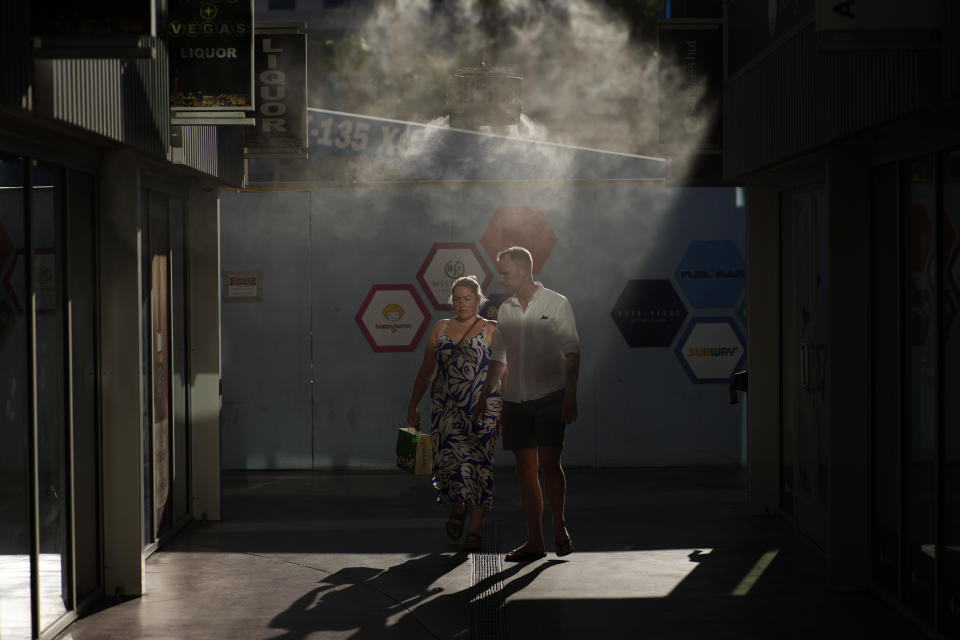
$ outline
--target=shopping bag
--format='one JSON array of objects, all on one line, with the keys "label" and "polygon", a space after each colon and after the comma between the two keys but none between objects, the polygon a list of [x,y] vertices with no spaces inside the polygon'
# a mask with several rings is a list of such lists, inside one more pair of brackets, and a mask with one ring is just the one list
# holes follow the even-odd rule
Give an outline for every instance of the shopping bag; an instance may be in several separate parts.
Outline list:
[{"label": "shopping bag", "polygon": [[417,440],[414,475],[431,475],[433,470],[433,442],[432,437],[428,434],[419,433]]},{"label": "shopping bag", "polygon": [[411,427],[403,427],[398,430],[396,445],[397,466],[402,469],[410,473],[414,473],[416,466],[416,457],[419,432]]}]

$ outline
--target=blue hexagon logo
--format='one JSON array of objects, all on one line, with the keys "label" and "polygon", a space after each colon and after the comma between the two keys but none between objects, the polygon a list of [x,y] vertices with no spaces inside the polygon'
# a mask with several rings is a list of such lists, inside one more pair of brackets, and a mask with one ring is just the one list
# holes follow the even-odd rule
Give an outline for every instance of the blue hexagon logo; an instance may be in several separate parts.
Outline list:
[{"label": "blue hexagon logo", "polygon": [[675,352],[684,368],[694,383],[731,383],[733,374],[741,368],[745,360],[745,340],[732,318],[697,318],[692,321],[678,342]]},{"label": "blue hexagon logo", "polygon": [[635,279],[628,282],[611,312],[611,316],[631,348],[640,347],[670,347],[687,315],[687,308],[678,295],[672,283],[666,279]]},{"label": "blue hexagon logo", "polygon": [[732,308],[739,299],[745,286],[745,263],[736,243],[726,241],[692,241],[674,274],[679,287],[694,308]]}]

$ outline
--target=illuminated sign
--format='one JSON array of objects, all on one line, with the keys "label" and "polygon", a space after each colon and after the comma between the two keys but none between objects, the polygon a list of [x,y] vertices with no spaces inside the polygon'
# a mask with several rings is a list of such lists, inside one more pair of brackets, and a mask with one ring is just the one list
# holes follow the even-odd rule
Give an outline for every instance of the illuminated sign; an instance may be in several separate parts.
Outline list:
[{"label": "illuminated sign", "polygon": [[254,82],[256,103],[255,126],[250,130],[245,130],[245,157],[274,157],[279,158],[306,157],[307,141],[307,105],[306,42],[305,24],[295,25],[277,25],[257,26],[255,30],[254,65]]},{"label": "illuminated sign", "polygon": [[448,310],[452,308],[448,301],[450,296],[452,283],[461,276],[475,275],[481,287],[485,291],[491,279],[491,273],[484,263],[481,255],[473,243],[435,243],[428,254],[417,274],[417,278],[435,309]]},{"label": "illuminated sign", "polygon": [[694,308],[732,308],[741,297],[745,284],[745,263],[737,246],[731,241],[693,241],[688,247],[675,273],[675,279],[680,289]]},{"label": "illuminated sign", "polygon": [[695,318],[679,340],[675,351],[682,365],[694,383],[730,383],[734,373],[742,368],[745,358],[745,340],[731,318]]},{"label": "illuminated sign", "polygon": [[540,209],[532,206],[504,206],[497,209],[482,236],[481,243],[491,260],[495,263],[497,254],[502,250],[514,246],[523,246],[531,252],[533,259],[533,274],[539,273],[558,240]]},{"label": "illuminated sign", "polygon": [[672,283],[666,279],[634,279],[626,284],[611,312],[611,317],[631,348],[654,347],[669,347],[680,329],[687,315],[686,307],[678,295]]},{"label": "illuminated sign", "polygon": [[420,338],[427,328],[430,318],[428,310],[412,285],[407,284],[393,285],[386,284],[372,286],[354,319],[374,352],[407,352],[415,350]]},{"label": "illuminated sign", "polygon": [[252,0],[176,0],[169,3],[169,17],[167,35],[169,44],[171,100],[170,104],[173,109],[195,109],[232,111],[252,109],[253,6]]}]

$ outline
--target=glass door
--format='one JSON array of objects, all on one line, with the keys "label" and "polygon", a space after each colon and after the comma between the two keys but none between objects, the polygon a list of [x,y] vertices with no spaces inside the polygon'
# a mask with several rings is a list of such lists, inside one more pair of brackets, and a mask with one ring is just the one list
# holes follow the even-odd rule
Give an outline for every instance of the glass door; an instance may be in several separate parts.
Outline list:
[{"label": "glass door", "polygon": [[11,286],[0,286],[0,372],[0,434],[4,442],[0,450],[0,579],[0,638],[30,638],[32,629],[30,497],[31,493],[30,440],[32,431],[29,405],[31,388],[29,326],[27,314],[25,264],[26,221],[24,195],[25,179],[24,158],[0,156],[0,273],[5,274]]},{"label": "glass door", "polygon": [[935,569],[937,553],[937,503],[939,494],[937,477],[938,423],[938,278],[936,242],[937,205],[935,175],[935,157],[930,155],[904,163],[905,195],[903,225],[905,238],[905,327],[903,469],[904,484],[902,557],[903,565],[901,574],[903,601],[912,611],[929,624],[933,624],[935,616]]},{"label": "glass door", "polygon": [[69,427],[66,412],[66,329],[64,304],[65,254],[62,217],[64,190],[63,171],[58,167],[38,163],[33,169],[34,184],[31,193],[31,251],[33,255],[33,297],[35,337],[37,495],[38,553],[36,572],[38,584],[41,629],[45,629],[72,608],[72,560],[69,541],[72,537],[71,503],[67,485],[67,439]]},{"label": "glass door", "polygon": [[829,466],[828,431],[829,384],[827,378],[829,350],[827,311],[829,277],[827,255],[827,209],[823,188],[815,187],[784,194],[781,203],[781,264],[782,326],[781,365],[782,405],[781,466],[782,472],[781,503],[785,512],[792,515],[798,529],[824,550],[828,549]]}]

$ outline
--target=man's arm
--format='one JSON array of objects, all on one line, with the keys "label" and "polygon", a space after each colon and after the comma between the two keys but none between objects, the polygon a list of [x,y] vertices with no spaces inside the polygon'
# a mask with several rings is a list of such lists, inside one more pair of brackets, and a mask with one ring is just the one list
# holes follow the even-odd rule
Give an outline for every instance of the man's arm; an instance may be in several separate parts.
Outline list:
[{"label": "man's arm", "polygon": [[476,406],[472,414],[472,418],[475,422],[481,420],[486,411],[487,398],[490,393],[495,390],[501,379],[506,367],[506,363],[494,360],[490,360],[488,368],[487,376]]}]

